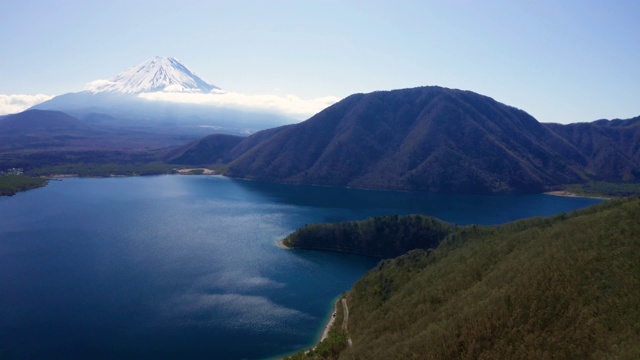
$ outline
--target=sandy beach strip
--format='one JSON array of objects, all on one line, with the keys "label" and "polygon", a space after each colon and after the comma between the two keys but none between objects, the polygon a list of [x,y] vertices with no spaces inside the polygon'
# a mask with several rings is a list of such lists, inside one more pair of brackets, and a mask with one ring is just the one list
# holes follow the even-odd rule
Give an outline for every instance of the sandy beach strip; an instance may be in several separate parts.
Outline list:
[{"label": "sandy beach strip", "polygon": [[606,197],[590,196],[584,195],[580,195],[566,191],[551,191],[549,192],[545,192],[542,194],[554,196],[568,197],[585,198],[589,198],[606,200],[610,200],[610,198]]},{"label": "sandy beach strip", "polygon": [[204,168],[188,168],[184,169],[179,169],[175,171],[179,174],[186,175],[191,175],[193,170],[194,171],[200,171],[201,169],[203,175],[215,175],[217,174],[215,170]]},{"label": "sandy beach strip", "polygon": [[291,250],[291,248],[286,246],[285,244],[284,246],[283,240],[280,240],[275,244],[280,248],[288,250]]},{"label": "sandy beach strip", "polygon": [[327,338],[337,316],[337,305],[339,300],[340,302],[340,298],[334,304],[333,310],[329,320],[325,327],[321,338],[319,342],[321,342]]}]

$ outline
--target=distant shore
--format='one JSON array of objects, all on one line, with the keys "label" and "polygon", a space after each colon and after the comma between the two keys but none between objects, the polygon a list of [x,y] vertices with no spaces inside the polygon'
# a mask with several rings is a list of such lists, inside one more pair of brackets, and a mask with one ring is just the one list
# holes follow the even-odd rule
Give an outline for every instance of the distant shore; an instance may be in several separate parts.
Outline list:
[{"label": "distant shore", "polygon": [[52,174],[54,175],[44,176],[43,176],[44,178],[55,179],[71,178],[78,177],[78,175],[76,174]]},{"label": "distant shore", "polygon": [[214,170],[206,168],[187,168],[185,169],[177,169],[176,172],[177,174],[188,175],[200,174],[207,175],[216,175],[219,173]]},{"label": "distant shore", "polygon": [[285,244],[284,246],[283,240],[279,240],[276,244],[278,247],[283,249],[290,250],[291,248],[286,246]]},{"label": "distant shore", "polygon": [[612,198],[606,197],[597,196],[581,195],[566,191],[552,191],[548,192],[545,192],[542,194],[554,196],[569,197],[589,198],[606,200],[610,200]]}]

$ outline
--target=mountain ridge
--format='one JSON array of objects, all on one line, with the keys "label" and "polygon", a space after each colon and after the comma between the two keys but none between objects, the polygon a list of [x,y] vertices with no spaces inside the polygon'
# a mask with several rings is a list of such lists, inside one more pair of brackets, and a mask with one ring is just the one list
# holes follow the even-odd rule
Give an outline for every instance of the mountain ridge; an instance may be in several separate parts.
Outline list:
[{"label": "mountain ridge", "polygon": [[615,178],[624,181],[636,180],[640,178],[640,116],[630,119],[600,120],[589,123],[580,123],[563,125],[555,124],[543,124],[548,128],[565,139],[581,151],[587,160],[585,166],[587,172],[599,174],[602,179]]},{"label": "mountain ridge", "polygon": [[[526,187],[538,192],[550,176],[541,168],[549,163],[559,168],[553,175],[557,177],[568,168],[576,167],[571,163],[557,163],[554,159],[557,152],[546,144],[551,140],[564,145],[563,150],[579,157],[569,144],[549,132],[523,111],[501,105],[494,100],[471,92],[437,87],[418,88],[353,95],[320,113],[303,123],[284,128],[267,143],[250,152],[238,154],[235,149],[232,153],[238,157],[229,166],[229,176],[252,177],[289,182],[310,182],[319,180],[322,184],[371,188],[389,188],[399,190],[418,190],[453,192],[465,189],[475,192],[501,192]],[[310,150],[304,156],[302,151],[280,154],[283,142],[291,146],[300,141]],[[508,177],[506,173],[495,177],[494,172],[504,169],[504,165],[529,176]],[[506,164],[486,164],[501,157]],[[580,179],[576,171],[566,181]],[[484,152],[476,152],[476,145],[487,147]],[[500,123],[493,121],[491,116],[506,119]],[[535,149],[538,153],[532,155],[523,148]],[[521,161],[524,156],[531,156],[530,161]],[[268,163],[265,169],[260,163]]]},{"label": "mountain ridge", "polygon": [[0,131],[2,135],[13,134],[21,134],[27,132],[32,133],[47,133],[53,131],[76,130],[92,130],[91,127],[78,119],[60,111],[40,110],[32,109],[20,113],[8,115],[0,118]]},{"label": "mountain ridge", "polygon": [[[302,183],[377,189],[444,192],[487,193],[539,192],[570,183],[583,183],[590,180],[629,181],[640,179],[640,166],[634,159],[640,155],[635,135],[628,135],[637,128],[615,122],[602,131],[607,141],[625,144],[608,171],[604,156],[594,164],[594,154],[582,143],[573,139],[562,125],[540,123],[524,111],[498,102],[492,98],[469,91],[428,86],[417,88],[354,94],[327,108],[304,122],[261,131],[241,141],[231,148],[224,148],[228,176],[289,183]],[[177,153],[171,160],[181,164],[181,156]],[[597,122],[586,127],[606,127]],[[606,143],[597,146],[601,153]],[[200,141],[210,142],[216,139],[208,138]],[[221,158],[210,154],[209,158]]]}]

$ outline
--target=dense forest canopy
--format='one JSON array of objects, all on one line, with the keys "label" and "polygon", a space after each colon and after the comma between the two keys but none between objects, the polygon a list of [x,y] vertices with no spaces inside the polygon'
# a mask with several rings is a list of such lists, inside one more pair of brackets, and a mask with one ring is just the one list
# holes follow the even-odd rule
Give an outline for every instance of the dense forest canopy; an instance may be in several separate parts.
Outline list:
[{"label": "dense forest canopy", "polygon": [[467,226],[452,228],[434,251],[414,250],[396,258],[385,260],[359,280],[347,296],[349,307],[348,335],[352,340],[353,346],[337,346],[333,338],[332,349],[340,349],[323,355],[313,352],[306,356],[301,352],[296,358],[382,359],[610,359],[634,359],[640,354],[640,198],[632,197],[608,201],[573,213],[544,218],[533,218],[496,226]]},{"label": "dense forest canopy", "polygon": [[393,215],[372,218],[367,220],[325,224],[318,224],[306,225],[293,233],[283,240],[283,244],[290,247],[347,252],[382,258],[396,257],[414,249],[428,249],[436,247],[455,227],[437,219],[420,215],[412,215],[406,216]]}]

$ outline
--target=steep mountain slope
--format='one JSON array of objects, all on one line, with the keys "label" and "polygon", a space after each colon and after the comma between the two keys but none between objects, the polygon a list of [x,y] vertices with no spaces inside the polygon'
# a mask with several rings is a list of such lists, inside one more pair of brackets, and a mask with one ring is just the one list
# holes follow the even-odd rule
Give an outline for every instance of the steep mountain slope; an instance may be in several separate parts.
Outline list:
[{"label": "steep mountain slope", "polygon": [[348,295],[349,316],[347,329],[354,344],[341,352],[340,359],[578,359],[634,359],[640,355],[640,300],[637,293],[640,283],[640,202],[637,197],[606,202],[572,214],[563,214],[550,218],[535,218],[493,227],[468,226],[459,228],[448,236],[438,248],[429,252],[417,250],[392,260],[384,261],[358,281]]},{"label": "steep mountain slope", "polygon": [[574,146],[545,127],[523,111],[501,104],[490,98],[467,91],[433,87],[416,88],[353,95],[326,109],[305,122],[262,132],[248,138],[231,151],[234,161],[229,164],[228,175],[258,179],[298,183],[308,183],[381,189],[422,190],[444,192],[470,192],[479,193],[540,191],[547,185],[583,181],[585,177],[581,170],[588,162]]},{"label": "steep mountain slope", "polygon": [[243,137],[223,134],[214,134],[188,144],[182,147],[173,150],[166,155],[165,160],[170,163],[177,164],[202,165],[209,165],[230,162],[230,151],[244,139]]},{"label": "steep mountain slope", "polygon": [[588,161],[586,170],[595,180],[604,180],[615,179],[619,181],[640,181],[640,117],[627,120],[601,120],[590,123],[580,123],[564,125],[556,124],[543,124],[548,128],[565,139],[577,148]]}]

